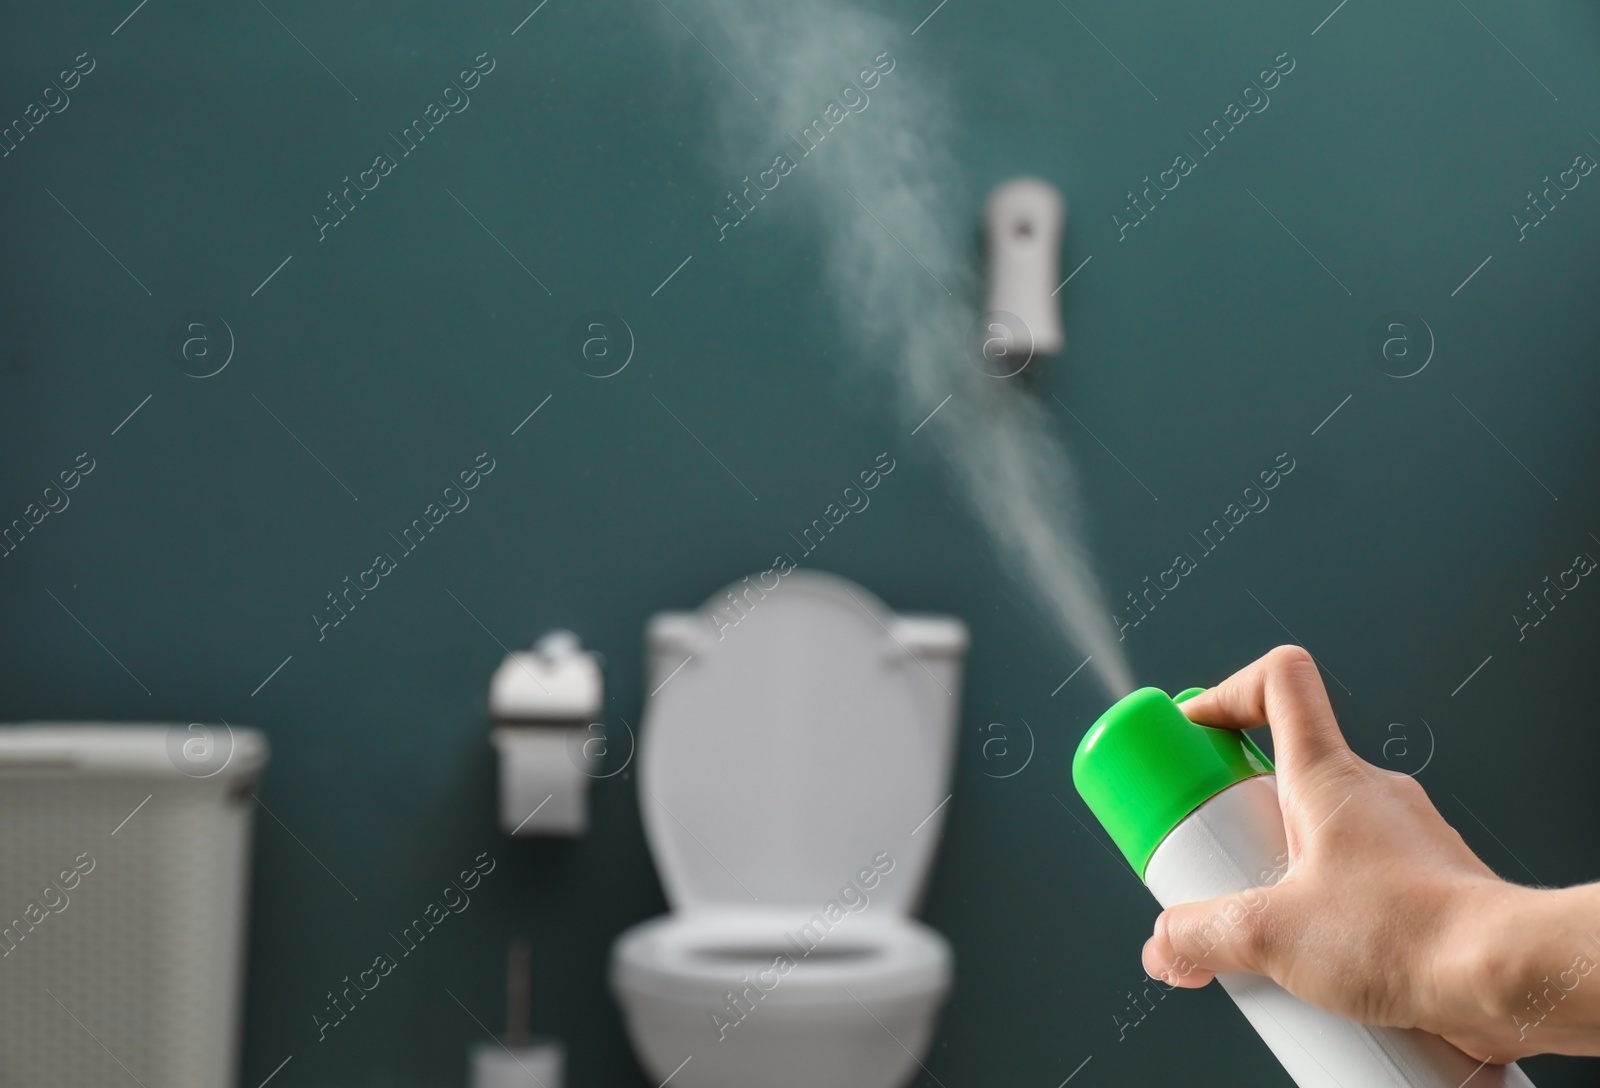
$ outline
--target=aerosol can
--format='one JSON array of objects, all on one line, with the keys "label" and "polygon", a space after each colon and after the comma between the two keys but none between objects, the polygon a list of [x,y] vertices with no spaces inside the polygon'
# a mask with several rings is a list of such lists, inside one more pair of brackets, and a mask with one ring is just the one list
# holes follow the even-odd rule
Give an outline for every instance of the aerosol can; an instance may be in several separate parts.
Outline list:
[{"label": "aerosol can", "polygon": [[[1235,897],[1216,921],[1220,927],[1238,923],[1245,913],[1266,903],[1251,891],[1276,882],[1286,870],[1288,851],[1272,763],[1243,732],[1192,724],[1177,704],[1203,690],[1194,687],[1173,698],[1148,686],[1119,700],[1093,725],[1078,747],[1072,768],[1075,787],[1162,907],[1225,896]],[[1516,1065],[1481,1065],[1442,1039],[1419,1030],[1376,1027],[1352,1022],[1301,1001],[1263,976],[1219,973],[1219,982],[1300,1088],[1462,1088],[1534,1088]]]}]

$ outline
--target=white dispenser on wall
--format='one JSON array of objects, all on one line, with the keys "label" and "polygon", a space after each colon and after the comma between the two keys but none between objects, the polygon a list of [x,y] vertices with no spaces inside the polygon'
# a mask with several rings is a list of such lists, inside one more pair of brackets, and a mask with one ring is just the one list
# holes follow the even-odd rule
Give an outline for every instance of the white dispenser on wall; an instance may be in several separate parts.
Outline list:
[{"label": "white dispenser on wall", "polygon": [[[1239,910],[1248,910],[1248,893],[1273,881],[1288,853],[1273,766],[1244,733],[1192,724],[1177,704],[1200,691],[1193,688],[1173,699],[1156,688],[1143,688],[1118,701],[1091,727],[1074,757],[1073,778],[1080,794],[1163,907],[1233,895],[1239,896]],[[1517,1065],[1481,1065],[1442,1039],[1418,1030],[1376,1027],[1352,1022],[1300,1001],[1266,977],[1243,973],[1217,975],[1217,979],[1300,1088],[1458,1088],[1470,1081],[1473,1088],[1534,1088]]]},{"label": "white dispenser on wall", "polygon": [[985,210],[989,288],[986,309],[993,315],[1011,315],[1020,320],[1022,328],[1006,327],[1005,332],[1021,341],[1012,348],[1028,357],[1054,355],[1064,350],[1065,340],[1058,300],[1059,257],[1067,204],[1058,190],[1043,180],[1024,178],[1005,183],[990,191]]},{"label": "white dispenser on wall", "polygon": [[499,754],[499,813],[501,826],[508,834],[530,836],[576,836],[585,833],[588,823],[588,789],[604,754],[603,736],[590,728],[603,701],[603,679],[598,655],[583,649],[577,635],[560,629],[543,635],[531,651],[508,654],[491,678],[490,712],[496,724],[489,739]]},{"label": "white dispenser on wall", "polygon": [[237,1085],[253,787],[267,756],[260,734],[221,726],[29,725],[0,727],[0,1001],[0,1084],[95,1088],[139,1082],[165,1088],[216,1088]]}]

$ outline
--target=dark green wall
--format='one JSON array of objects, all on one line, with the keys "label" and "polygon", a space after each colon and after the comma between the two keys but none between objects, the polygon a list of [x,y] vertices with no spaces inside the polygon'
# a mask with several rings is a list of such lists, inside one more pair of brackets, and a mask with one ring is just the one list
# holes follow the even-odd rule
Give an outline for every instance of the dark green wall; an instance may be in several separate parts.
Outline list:
[{"label": "dark green wall", "polygon": [[[943,1085],[1055,1085],[1092,1055],[1076,1084],[1287,1083],[1220,993],[1175,994],[1120,1043],[1116,1027],[1156,907],[1090,832],[1066,773],[1073,745],[1103,704],[1087,674],[1051,695],[1081,658],[1056,642],[942,481],[933,426],[913,438],[877,392],[836,379],[854,366],[800,221],[752,218],[737,246],[717,247],[709,216],[729,180],[705,165],[711,96],[735,93],[708,56],[680,52],[659,4],[552,1],[512,36],[534,3],[271,5],[153,0],[119,29],[132,0],[0,12],[0,111],[9,119],[81,52],[96,60],[70,102],[0,163],[0,516],[15,518],[83,450],[97,467],[0,567],[6,610],[0,708],[6,719],[223,720],[262,728],[274,750],[260,796],[358,901],[274,821],[258,823],[243,1084],[255,1085],[292,1052],[284,1085],[461,1084],[466,1047],[482,1033],[445,990],[496,1025],[503,942],[521,932],[536,942],[538,1026],[567,1040],[573,1086],[641,1083],[602,977],[613,936],[665,907],[642,837],[631,771],[596,783],[592,834],[574,842],[509,841],[496,832],[484,698],[502,649],[568,625],[608,657],[608,723],[639,722],[642,624],[760,567],[884,449],[900,467],[814,560],[870,587],[896,608],[955,612],[973,628],[955,797],[925,917],[954,942],[959,980],[928,1067]],[[1600,876],[1593,684],[1600,590],[1585,584],[1520,643],[1511,615],[1540,581],[1600,544],[1595,435],[1600,175],[1585,178],[1523,242],[1511,219],[1546,174],[1600,151],[1600,14],[1584,2],[1350,3],[1319,28],[1334,0],[1188,5],[952,1],[912,37],[933,4],[882,4],[905,34],[889,46],[907,70],[948,78],[975,230],[981,193],[1017,173],[1050,178],[1072,202],[1063,268],[1087,264],[1064,293],[1070,348],[1043,380],[1100,439],[1058,415],[1085,482],[1099,572],[1112,599],[1161,570],[1283,450],[1296,470],[1126,641],[1140,680],[1173,688],[1216,679],[1293,633],[1319,656],[1350,739],[1369,758],[1413,771],[1436,740],[1421,780],[1470,842],[1509,879],[1567,884]],[[324,996],[483,849],[501,860],[468,911],[322,1044],[311,1026]],[[485,50],[497,61],[470,101],[320,243],[311,215],[455,74]],[[483,450],[496,462],[471,502],[320,643],[310,616]],[[1270,101],[1120,243],[1111,213],[1282,52],[1297,62]],[[604,382],[577,372],[563,345],[579,313],[621,314],[638,340],[632,366]],[[1375,319],[1397,309],[1420,315],[1438,341],[1430,366],[1406,381],[1383,374],[1364,346]],[[238,349],[226,371],[203,381],[182,374],[168,339],[194,309],[229,323]],[[1017,733],[1026,720],[1039,743],[1024,773],[983,759],[991,722]],[[1527,1062],[1544,1088],[1592,1082],[1593,1063]],[[683,0],[673,10],[715,52],[722,29]],[[760,497],[754,502],[661,406],[666,404]]]}]

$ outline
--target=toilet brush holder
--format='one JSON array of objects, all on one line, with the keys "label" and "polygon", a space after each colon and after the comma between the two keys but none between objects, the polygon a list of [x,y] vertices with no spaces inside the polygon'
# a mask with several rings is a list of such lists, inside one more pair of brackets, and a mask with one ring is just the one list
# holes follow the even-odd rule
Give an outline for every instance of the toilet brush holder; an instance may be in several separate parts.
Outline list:
[{"label": "toilet brush holder", "polygon": [[508,944],[506,962],[505,1029],[503,1037],[493,1042],[475,1044],[470,1053],[470,1088],[563,1088],[565,1051],[558,1039],[530,1035],[533,978],[532,945],[519,937]]},{"label": "toilet brush holder", "polygon": [[471,1051],[471,1088],[563,1088],[565,1050],[558,1041],[536,1039],[523,1046],[506,1046],[497,1042],[477,1043]]}]

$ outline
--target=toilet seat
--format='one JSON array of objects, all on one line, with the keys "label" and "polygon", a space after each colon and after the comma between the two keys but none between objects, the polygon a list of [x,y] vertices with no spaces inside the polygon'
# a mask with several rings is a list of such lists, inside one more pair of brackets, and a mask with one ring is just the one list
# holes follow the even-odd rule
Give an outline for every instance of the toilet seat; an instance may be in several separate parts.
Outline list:
[{"label": "toilet seat", "polygon": [[953,708],[959,703],[959,660],[968,640],[964,623],[949,617],[898,616],[869,592],[836,576],[797,569],[765,589],[747,578],[697,612],[658,615],[649,623],[650,689],[639,740],[640,807],[647,836],[669,903],[678,911],[784,905],[812,913],[883,855],[896,869],[872,895],[873,907],[913,913],[935,853],[953,754]]},{"label": "toilet seat", "polygon": [[[786,911],[708,912],[657,917],[623,933],[613,950],[612,985],[637,995],[685,1002],[703,1009],[724,1006],[726,993],[755,983],[766,993],[762,1000],[787,1005],[849,1006],[852,997],[865,1004],[925,998],[949,989],[952,957],[946,940],[931,928],[901,916],[873,920],[870,906],[860,916],[848,916],[807,950],[807,941],[797,936],[811,917]],[[773,967],[779,956],[795,965],[784,974]]]}]

